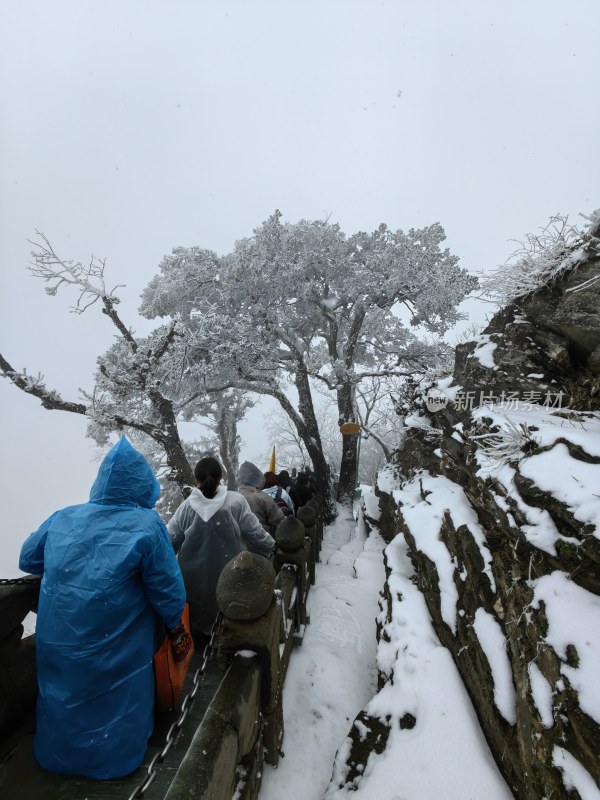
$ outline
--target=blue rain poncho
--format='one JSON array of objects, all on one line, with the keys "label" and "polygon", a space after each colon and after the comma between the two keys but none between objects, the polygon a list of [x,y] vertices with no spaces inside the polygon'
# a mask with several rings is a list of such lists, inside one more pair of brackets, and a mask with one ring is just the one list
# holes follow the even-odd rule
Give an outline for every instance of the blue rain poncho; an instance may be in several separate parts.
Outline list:
[{"label": "blue rain poncho", "polygon": [[36,631],[36,651],[39,692],[37,702],[34,753],[41,766],[53,772],[105,779],[127,775],[142,763],[153,726],[154,680],[152,663],[157,615],[169,628],[179,624],[186,597],[181,573],[164,524],[152,509],[161,491],[157,481],[145,458],[123,438],[105,455],[87,503],[65,508],[52,515],[23,544],[19,568],[42,577]]}]

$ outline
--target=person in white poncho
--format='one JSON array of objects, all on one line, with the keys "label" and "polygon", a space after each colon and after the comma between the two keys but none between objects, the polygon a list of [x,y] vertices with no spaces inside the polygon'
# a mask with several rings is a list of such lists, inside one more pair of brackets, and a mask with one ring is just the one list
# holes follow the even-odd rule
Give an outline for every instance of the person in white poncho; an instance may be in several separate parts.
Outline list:
[{"label": "person in white poncho", "polygon": [[269,558],[275,546],[274,539],[266,532],[240,492],[229,491],[222,484],[222,467],[216,459],[208,457],[200,460],[194,470],[196,485],[189,496],[179,507],[167,526],[183,577],[190,609],[190,624],[193,635],[197,638],[209,634],[218,610],[216,600],[216,586],[222,570],[227,563],[240,552],[247,550]]}]

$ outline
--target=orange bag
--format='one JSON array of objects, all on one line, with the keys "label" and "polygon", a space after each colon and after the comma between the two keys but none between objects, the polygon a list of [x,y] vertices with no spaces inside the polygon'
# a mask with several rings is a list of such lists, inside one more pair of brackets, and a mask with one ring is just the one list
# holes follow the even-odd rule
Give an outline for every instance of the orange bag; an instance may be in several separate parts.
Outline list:
[{"label": "orange bag", "polygon": [[[177,706],[182,687],[194,652],[193,642],[188,653],[182,661],[178,662],[174,660],[169,638],[165,635],[164,641],[154,655],[154,664],[156,695],[156,709],[160,712],[174,711]],[[189,605],[186,603],[181,622],[190,633],[189,610]]]}]

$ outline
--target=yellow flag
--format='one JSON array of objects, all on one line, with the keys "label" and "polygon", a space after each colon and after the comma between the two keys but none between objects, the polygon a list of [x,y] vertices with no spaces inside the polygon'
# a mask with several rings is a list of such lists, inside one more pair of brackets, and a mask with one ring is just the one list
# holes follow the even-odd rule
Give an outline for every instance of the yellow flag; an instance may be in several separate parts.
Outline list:
[{"label": "yellow flag", "polygon": [[275,448],[274,446],[272,452],[267,471],[269,471],[275,473],[276,459]]}]

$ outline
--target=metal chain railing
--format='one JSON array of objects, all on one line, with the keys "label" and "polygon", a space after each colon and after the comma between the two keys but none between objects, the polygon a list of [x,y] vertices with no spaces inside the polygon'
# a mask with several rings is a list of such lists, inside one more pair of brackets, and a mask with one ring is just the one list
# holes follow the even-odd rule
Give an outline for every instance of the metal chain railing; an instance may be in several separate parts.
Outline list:
[{"label": "metal chain railing", "polygon": [[32,583],[38,583],[41,581],[41,577],[21,577],[17,578],[0,578],[0,585],[20,585]]},{"label": "metal chain railing", "polygon": [[156,777],[158,771],[158,767],[162,764],[170,749],[175,743],[180,735],[182,726],[194,701],[206,672],[206,668],[213,654],[215,642],[219,631],[223,615],[219,613],[215,619],[211,628],[210,639],[203,651],[202,663],[194,674],[192,688],[181,703],[178,719],[170,727],[166,735],[165,743],[162,750],[153,757],[146,771],[146,776],[142,782],[138,784],[127,800],[136,800],[142,798]]}]

